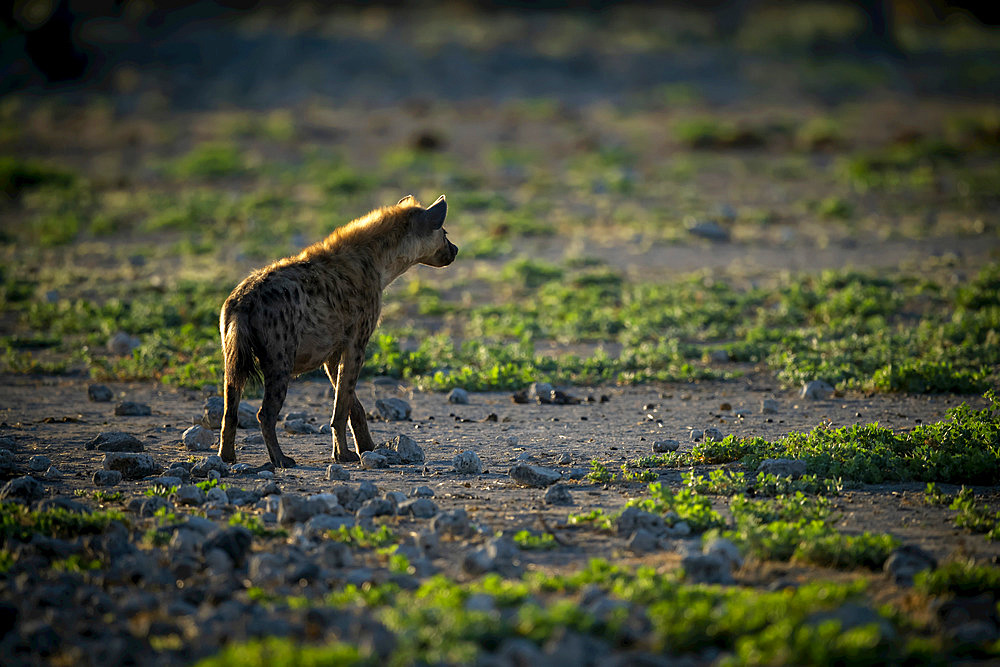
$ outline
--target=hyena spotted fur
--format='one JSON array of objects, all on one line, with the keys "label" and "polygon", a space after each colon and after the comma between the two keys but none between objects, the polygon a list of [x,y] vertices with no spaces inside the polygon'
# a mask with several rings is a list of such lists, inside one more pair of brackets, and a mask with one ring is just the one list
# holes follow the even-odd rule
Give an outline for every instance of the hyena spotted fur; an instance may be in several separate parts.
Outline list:
[{"label": "hyena spotted fur", "polygon": [[[331,423],[335,461],[358,461],[360,453],[374,448],[363,407],[354,391],[364,361],[365,347],[379,320],[383,289],[415,263],[441,268],[453,262],[459,249],[449,241],[443,225],[447,209],[444,195],[426,209],[409,195],[393,206],[380,208],[334,231],[324,240],[251,274],[233,290],[221,309],[220,324],[224,362],[224,411],[219,450],[220,458],[231,463],[236,460],[234,444],[240,398],[246,382],[259,371],[265,389],[258,416],[269,459],[277,467],[294,467],[295,461],[281,451],[274,429],[292,376],[323,366],[336,392]],[[357,452],[350,451],[345,435],[349,421]]]}]

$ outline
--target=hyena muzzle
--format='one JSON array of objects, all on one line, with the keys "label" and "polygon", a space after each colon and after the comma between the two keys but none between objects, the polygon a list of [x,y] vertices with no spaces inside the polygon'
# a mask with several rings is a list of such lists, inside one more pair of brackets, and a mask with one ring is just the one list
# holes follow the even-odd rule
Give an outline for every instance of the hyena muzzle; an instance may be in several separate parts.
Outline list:
[{"label": "hyena muzzle", "polygon": [[[432,205],[424,209],[411,195],[403,198],[398,204],[376,210],[334,231],[330,236],[292,257],[285,258],[251,274],[232,292],[221,309],[220,324],[224,361],[224,412],[219,449],[220,458],[231,463],[236,460],[234,444],[240,398],[247,380],[259,373],[265,391],[258,417],[269,459],[275,467],[294,467],[294,460],[283,453],[276,438],[276,425],[291,377],[323,366],[336,392],[331,423],[333,434],[333,458],[338,461],[358,461],[360,453],[374,448],[363,407],[354,391],[363,364],[366,345],[378,322],[383,288],[416,263],[440,268],[453,263],[459,249],[449,241],[443,227],[447,206],[443,195]],[[350,451],[345,436],[349,422],[357,452]]]}]

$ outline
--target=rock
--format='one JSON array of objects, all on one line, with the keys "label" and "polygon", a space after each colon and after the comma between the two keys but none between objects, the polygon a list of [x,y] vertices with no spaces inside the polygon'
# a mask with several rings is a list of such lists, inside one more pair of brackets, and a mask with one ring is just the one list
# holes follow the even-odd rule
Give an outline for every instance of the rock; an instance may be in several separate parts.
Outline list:
[{"label": "rock", "polygon": [[182,506],[199,506],[205,503],[206,497],[205,493],[201,488],[196,485],[191,484],[179,487],[177,491],[172,494],[171,498],[175,504]]},{"label": "rock", "polygon": [[568,486],[564,484],[558,483],[549,487],[544,494],[544,503],[552,505],[558,505],[562,506],[575,504]]},{"label": "rock", "polygon": [[350,479],[350,475],[341,464],[331,464],[327,467],[325,479],[329,481],[347,481]]},{"label": "rock", "polygon": [[339,569],[353,566],[354,562],[353,553],[350,546],[341,542],[326,541],[318,547],[317,552],[318,559],[321,566],[330,569]]},{"label": "rock", "polygon": [[216,433],[200,425],[194,425],[186,429],[182,434],[182,441],[187,451],[208,451],[214,449],[216,442]]},{"label": "rock", "polygon": [[448,394],[447,399],[450,404],[460,404],[464,405],[469,404],[469,396],[466,390],[456,387]]},{"label": "rock", "polygon": [[407,402],[401,399],[392,397],[394,398],[378,399],[375,403],[375,408],[381,417],[387,421],[403,421],[409,419],[411,414],[411,407]]},{"label": "rock", "polygon": [[834,620],[840,625],[840,631],[845,632],[853,629],[871,625],[877,625],[884,640],[893,641],[896,636],[896,632],[891,623],[872,608],[858,603],[847,602],[834,609],[815,612],[805,618],[802,624],[817,627]]},{"label": "rock", "polygon": [[376,447],[374,451],[378,452],[386,456],[388,462],[393,465],[406,464],[422,464],[425,460],[424,450],[413,439],[405,435],[399,435],[389,441],[381,444]]},{"label": "rock", "polygon": [[476,532],[468,517],[466,510],[462,509],[457,509],[449,512],[442,512],[433,517],[430,524],[431,531],[438,535],[447,535],[459,538],[468,537]]},{"label": "rock", "polygon": [[305,529],[307,534],[314,536],[321,536],[332,530],[334,531],[338,530],[343,526],[349,527],[355,524],[354,518],[350,516],[336,516],[325,513],[321,513],[313,516],[305,522]]},{"label": "rock", "polygon": [[40,500],[44,495],[44,488],[42,484],[29,475],[27,475],[9,480],[0,490],[0,500],[15,500],[29,503],[33,501]]},{"label": "rock", "polygon": [[224,506],[230,503],[227,491],[217,486],[209,489],[206,493],[206,502],[213,505],[220,506]]},{"label": "rock", "polygon": [[212,472],[216,472],[219,476],[223,476],[228,473],[228,465],[217,455],[210,455],[197,462],[191,467],[190,474],[194,477],[205,478],[210,477]]},{"label": "rock", "polygon": [[393,516],[396,512],[396,505],[390,500],[383,498],[374,498],[365,501],[356,513],[356,518],[361,519],[379,516]]},{"label": "rock", "polygon": [[289,421],[298,420],[309,421],[310,417],[309,413],[302,411],[297,412],[290,412],[285,415],[283,421]]},{"label": "rock", "polygon": [[161,468],[150,455],[142,453],[108,452],[104,456],[103,465],[104,470],[115,470],[120,472],[125,479],[140,479],[160,473]]},{"label": "rock", "polygon": [[213,550],[219,550],[225,553],[238,568],[244,563],[252,543],[252,536],[249,530],[242,526],[231,526],[213,532],[206,537],[203,546],[203,553],[207,554]]},{"label": "rock", "polygon": [[[203,415],[200,421],[201,426],[217,432],[221,428],[224,409],[224,399],[219,396],[208,397],[203,407]],[[238,410],[238,427],[245,429],[259,427],[259,422],[256,416],[256,409],[250,404],[246,402],[240,402]]]},{"label": "rock", "polygon": [[960,651],[971,651],[994,643],[1000,636],[997,624],[985,619],[975,619],[950,628],[947,634]]},{"label": "rock", "polygon": [[366,451],[361,453],[360,460],[361,468],[366,469],[374,469],[387,468],[389,464],[387,458],[384,454],[374,451]]},{"label": "rock", "polygon": [[469,450],[460,453],[453,458],[452,465],[455,471],[460,474],[470,474],[477,475],[482,473],[482,463],[480,458],[476,452]]},{"label": "rock", "polygon": [[428,498],[411,498],[400,504],[397,510],[399,515],[411,515],[416,518],[432,518],[438,511],[436,504]]},{"label": "rock", "polygon": [[138,338],[131,336],[125,332],[119,331],[112,335],[107,342],[106,346],[109,352],[118,356],[126,356],[131,354],[133,350],[142,343]]},{"label": "rock", "polygon": [[434,491],[430,487],[423,485],[425,486],[418,486],[413,488],[409,494],[410,497],[425,497],[430,498],[435,496]]},{"label": "rock", "polygon": [[57,467],[51,466],[44,472],[44,477],[48,480],[56,481],[61,480],[64,476],[62,472]]},{"label": "rock", "polygon": [[129,401],[125,401],[117,405],[114,410],[114,414],[117,416],[148,416],[152,414],[150,406],[141,403]]},{"label": "rock", "polygon": [[489,540],[483,548],[467,552],[463,561],[463,568],[467,573],[475,575],[492,571],[496,571],[506,574],[512,574],[516,567],[517,562],[520,556],[520,551],[514,542],[509,537],[496,537]]},{"label": "rock", "polygon": [[681,564],[687,578],[694,583],[713,584],[729,584],[733,582],[730,561],[719,554],[689,554],[683,558]]},{"label": "rock", "polygon": [[636,530],[643,529],[656,536],[663,536],[668,530],[662,516],[634,507],[627,507],[614,521],[619,537],[633,534]]},{"label": "rock", "polygon": [[722,433],[719,429],[712,427],[704,429],[704,440],[707,441],[711,440],[714,441],[721,441],[724,437]]},{"label": "rock", "polygon": [[535,382],[530,385],[527,392],[527,397],[529,400],[544,404],[548,404],[552,402],[552,396],[554,389],[551,384],[544,382]]},{"label": "rock", "polygon": [[663,439],[665,440],[654,441],[651,448],[653,453],[659,453],[674,452],[678,450],[680,445],[679,441],[671,439]]},{"label": "rock", "polygon": [[558,481],[562,477],[560,473],[551,469],[523,464],[519,464],[512,467],[509,472],[510,478],[523,486],[544,487],[551,485]]},{"label": "rock", "polygon": [[16,465],[13,454],[8,449],[0,449],[0,472],[6,473],[15,469]]},{"label": "rock", "polygon": [[800,477],[806,473],[807,466],[805,461],[796,459],[780,458],[763,460],[756,471],[759,473],[772,474],[778,477],[789,477],[796,478]]},{"label": "rock", "polygon": [[28,462],[28,468],[31,472],[42,473],[48,469],[51,464],[51,460],[47,456],[41,455],[35,455],[30,458]]},{"label": "rock", "polygon": [[414,542],[417,549],[426,559],[434,558],[440,556],[440,540],[437,532],[420,531],[414,534]]},{"label": "rock", "polygon": [[305,497],[295,494],[282,494],[278,500],[277,519],[279,523],[284,524],[302,523],[309,520],[315,513]]},{"label": "rock", "polygon": [[141,441],[129,434],[118,431],[111,431],[107,432],[102,432],[92,440],[85,444],[85,450],[94,450],[108,452],[131,452],[136,453],[144,451],[144,447]]},{"label": "rock", "polygon": [[710,351],[709,358],[712,363],[728,363],[730,360],[730,356],[727,350],[721,349],[718,349]]},{"label": "rock", "polygon": [[686,224],[686,228],[689,234],[715,242],[727,242],[730,238],[730,234],[729,230],[713,220],[697,220],[691,219]]},{"label": "rock", "polygon": [[92,384],[88,386],[88,399],[95,402],[110,402],[114,396],[112,390],[106,386],[101,384]]},{"label": "rock", "polygon": [[897,585],[912,586],[915,575],[921,571],[937,569],[938,564],[933,555],[916,545],[902,545],[893,551],[882,567],[884,571]]},{"label": "rock", "polygon": [[704,431],[700,429],[692,429],[690,432],[690,440],[697,441],[701,440],[704,436]]},{"label": "rock", "polygon": [[731,540],[723,538],[715,538],[707,542],[703,547],[703,553],[707,555],[712,555],[717,556],[728,562],[731,570],[739,569],[743,564],[743,558],[738,547]]},{"label": "rock", "polygon": [[633,532],[626,543],[626,548],[633,553],[640,554],[650,552],[659,549],[659,540],[654,534],[642,528],[640,528]]},{"label": "rock", "polygon": [[291,434],[314,434],[318,433],[317,427],[310,423],[302,419],[292,419],[283,422],[283,427],[285,431]]},{"label": "rock", "polygon": [[761,404],[761,410],[760,410],[762,414],[776,414],[779,409],[779,402],[774,399],[762,399]]},{"label": "rock", "polygon": [[173,504],[165,498],[161,496],[153,496],[149,497],[143,497],[133,498],[128,504],[128,510],[135,513],[142,518],[146,518],[154,516],[159,509],[164,508],[168,510],[173,509]]},{"label": "rock", "polygon": [[800,396],[804,399],[821,400],[825,399],[828,395],[834,392],[834,387],[822,380],[813,380],[803,385]]},{"label": "rock", "polygon": [[558,457],[556,461],[558,465],[570,465],[572,462],[572,458],[569,454],[564,452]]},{"label": "rock", "polygon": [[122,473],[117,470],[98,470],[94,472],[92,481],[95,486],[104,487],[112,486],[116,485],[122,481],[123,477]]}]

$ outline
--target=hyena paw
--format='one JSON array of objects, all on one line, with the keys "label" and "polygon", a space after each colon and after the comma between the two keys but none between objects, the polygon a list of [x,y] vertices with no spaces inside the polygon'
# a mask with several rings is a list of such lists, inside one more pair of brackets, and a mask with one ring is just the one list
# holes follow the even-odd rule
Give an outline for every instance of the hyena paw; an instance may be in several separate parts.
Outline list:
[{"label": "hyena paw", "polygon": [[282,454],[276,461],[272,459],[272,462],[276,468],[291,468],[296,467],[296,462],[292,457]]},{"label": "hyena paw", "polygon": [[224,450],[220,448],[218,455],[225,463],[232,464],[236,462],[236,457],[235,450],[229,451]]},{"label": "hyena paw", "polygon": [[349,450],[342,451],[335,451],[333,457],[334,460],[339,463],[356,462],[360,461],[359,455],[353,451]]}]

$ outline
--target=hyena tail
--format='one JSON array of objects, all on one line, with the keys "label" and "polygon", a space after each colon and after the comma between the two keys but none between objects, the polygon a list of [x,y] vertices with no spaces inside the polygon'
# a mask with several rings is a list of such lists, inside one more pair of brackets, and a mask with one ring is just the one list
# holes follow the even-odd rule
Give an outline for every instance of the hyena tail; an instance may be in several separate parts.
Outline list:
[{"label": "hyena tail", "polygon": [[245,315],[232,308],[228,300],[222,310],[220,318],[220,331],[222,343],[224,366],[224,410],[220,438],[219,455],[225,461],[231,463],[235,461],[235,448],[234,443],[238,422],[239,406],[243,390],[248,380],[259,377],[259,369],[256,358],[252,350],[251,333],[246,327]]}]

